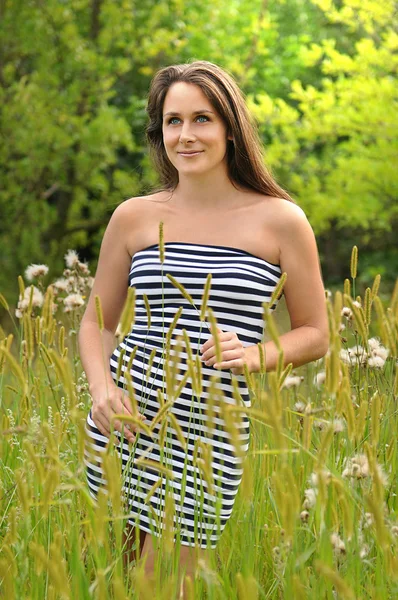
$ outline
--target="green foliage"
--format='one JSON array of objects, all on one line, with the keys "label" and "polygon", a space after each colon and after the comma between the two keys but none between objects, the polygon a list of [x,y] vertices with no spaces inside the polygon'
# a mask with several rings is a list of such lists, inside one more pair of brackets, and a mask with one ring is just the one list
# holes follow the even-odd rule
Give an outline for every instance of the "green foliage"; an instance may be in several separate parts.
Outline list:
[{"label": "green foliage", "polygon": [[325,39],[319,44],[311,43],[300,48],[301,59],[309,70],[321,70],[318,82],[304,86],[299,79],[292,80],[289,100],[272,98],[266,93],[252,94],[251,107],[261,124],[261,131],[270,140],[267,150],[268,161],[281,173],[285,185],[295,193],[317,232],[327,231],[334,219],[339,227],[348,226],[382,231],[391,229],[397,218],[396,198],[398,189],[398,176],[396,168],[398,121],[396,109],[397,95],[396,83],[398,36],[393,26],[395,3],[384,3],[382,10],[377,2],[360,3],[345,0],[339,10],[330,2],[313,1],[324,10],[328,19],[359,37],[348,53],[337,50],[337,39]]},{"label": "green foliage", "polygon": [[396,220],[397,170],[393,167],[397,151],[396,83],[398,34],[394,24],[395,2],[307,0],[220,0],[216,3],[146,0],[140,3],[130,0],[73,0],[69,2],[28,0],[20,1],[0,0],[0,40],[3,53],[0,63],[0,196],[2,263],[0,284],[7,291],[28,263],[45,261],[58,270],[67,247],[78,247],[86,258],[95,258],[104,228],[114,207],[124,199],[147,192],[156,182],[144,142],[146,96],[151,76],[164,65],[199,59],[212,60],[232,72],[242,87],[259,124],[269,164],[280,183],[294,195],[306,211],[320,239],[320,247],[327,265],[326,247],[330,247],[340,228],[360,232],[354,243],[364,246],[364,232],[372,230],[377,252],[386,248],[385,233],[392,230]]}]

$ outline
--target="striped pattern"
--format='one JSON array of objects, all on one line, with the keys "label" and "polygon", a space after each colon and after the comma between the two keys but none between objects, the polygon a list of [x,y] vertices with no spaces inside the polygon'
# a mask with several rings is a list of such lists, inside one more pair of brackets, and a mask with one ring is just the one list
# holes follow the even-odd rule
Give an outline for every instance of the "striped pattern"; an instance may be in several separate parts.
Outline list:
[{"label": "striped pattern", "polygon": [[[136,318],[132,329],[110,357],[110,368],[115,381],[121,388],[127,384],[124,376],[133,347],[137,348],[130,370],[139,411],[145,415],[149,426],[160,409],[158,390],[163,390],[165,402],[170,402],[168,409],[154,428],[152,438],[141,431],[131,449],[126,443],[120,446],[123,469],[123,496],[129,507],[128,522],[158,537],[172,518],[174,539],[179,538],[182,544],[214,548],[231,514],[242,475],[242,460],[249,446],[249,421],[245,412],[230,413],[227,406],[239,403],[250,407],[250,398],[244,376],[233,376],[229,370],[220,371],[201,363],[201,392],[197,393],[197,386],[189,375],[176,398],[174,393],[188,371],[188,352],[184,341],[176,345],[178,336],[187,331],[193,356],[200,355],[200,347],[211,335],[207,324],[200,321],[201,302],[207,275],[212,273],[212,282],[208,304],[213,310],[219,327],[224,331],[235,331],[245,347],[260,342],[263,336],[262,303],[269,300],[281,276],[281,268],[238,248],[193,243],[167,242],[165,246],[165,262],[160,264],[158,243],[141,250],[133,256],[128,285],[136,287]],[[86,422],[87,440],[85,448],[86,476],[91,496],[95,499],[101,486],[106,483],[101,465],[101,453],[105,451],[107,440],[95,426],[89,411]],[[168,356],[164,347],[167,332],[179,307],[183,309],[172,335]],[[155,468],[138,464],[140,457],[159,463],[171,472],[165,475]],[[194,307],[169,280],[166,274],[171,274],[191,295]],[[151,315],[150,328],[143,294],[148,296]],[[173,378],[172,365],[178,362],[178,367]],[[153,361],[148,370],[150,356]]]}]

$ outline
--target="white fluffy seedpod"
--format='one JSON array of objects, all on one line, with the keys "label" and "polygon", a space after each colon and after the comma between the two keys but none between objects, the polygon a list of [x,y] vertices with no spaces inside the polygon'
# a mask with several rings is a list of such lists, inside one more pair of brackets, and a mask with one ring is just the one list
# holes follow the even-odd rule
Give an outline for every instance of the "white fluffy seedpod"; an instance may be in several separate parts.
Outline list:
[{"label": "white fluffy seedpod", "polygon": [[377,338],[370,338],[368,341],[368,345],[370,350],[375,350],[380,347],[381,343],[380,342]]},{"label": "white fluffy seedpod", "polygon": [[309,518],[309,512],[306,510],[302,510],[300,514],[300,518],[303,523],[307,523]]},{"label": "white fluffy seedpod", "polygon": [[45,276],[48,273],[49,269],[47,265],[43,264],[31,264],[26,268],[25,272],[25,276],[28,281],[32,281],[33,279]]},{"label": "white fluffy seedpod", "polygon": [[341,315],[349,320],[353,319],[352,318],[352,310],[348,307],[344,306],[341,312]]},{"label": "white fluffy seedpod", "polygon": [[340,554],[345,554],[346,550],[345,544],[338,534],[334,533],[332,533],[330,539],[335,553]]},{"label": "white fluffy seedpod", "polygon": [[344,349],[341,349],[340,352],[339,357],[340,355],[340,360],[344,363],[349,365],[352,364],[352,361],[348,350]]},{"label": "white fluffy seedpod", "polygon": [[[346,459],[344,463],[345,468],[344,469],[342,475],[345,478],[362,479],[370,476],[370,472],[368,459],[365,454],[357,454],[350,459]],[[384,472],[381,466],[377,463],[376,468],[382,484],[385,486],[387,484],[388,480],[387,476]]]},{"label": "white fluffy seedpod", "polygon": [[389,355],[389,349],[381,345],[379,345],[379,347],[373,350],[372,351],[372,355],[375,356],[382,358],[383,360],[387,360],[387,359]]},{"label": "white fluffy seedpod", "polygon": [[84,305],[84,301],[83,297],[79,294],[70,294],[63,300],[65,307],[64,311],[69,312],[78,308]]},{"label": "white fluffy seedpod", "polygon": [[33,287],[32,307],[41,307],[43,304],[44,298],[42,293],[39,289],[32,285],[24,289],[25,290],[23,298],[20,294],[16,311],[15,312],[17,318],[22,318],[24,311],[26,311],[29,305]]},{"label": "white fluffy seedpod", "polygon": [[69,285],[69,284],[68,280],[64,278],[59,278],[61,279],[57,279],[53,284],[53,287],[57,289],[59,291],[65,292],[68,291]]},{"label": "white fluffy seedpod", "polygon": [[359,553],[360,558],[363,559],[367,557],[370,551],[370,548],[368,544],[363,544]]},{"label": "white fluffy seedpod", "polygon": [[359,479],[361,478],[365,478],[369,476],[369,465],[367,457],[365,454],[358,454],[351,458],[346,460],[346,466],[343,471],[342,475],[345,479],[347,477]]},{"label": "white fluffy seedpod", "polygon": [[303,508],[306,509],[312,508],[315,506],[316,502],[316,497],[317,493],[315,489],[313,488],[309,488],[304,491],[305,498],[303,504]]},{"label": "white fluffy seedpod", "polygon": [[73,269],[75,267],[79,264],[79,258],[77,253],[75,250],[69,249],[65,255],[64,257],[65,261],[66,264],[69,269]]},{"label": "white fluffy seedpod", "polygon": [[299,413],[303,414],[304,413],[306,408],[306,404],[304,402],[300,401],[298,402],[296,402],[294,406],[294,410]]},{"label": "white fluffy seedpod", "polygon": [[294,387],[298,387],[302,382],[304,378],[299,376],[287,376],[284,382],[283,383],[282,387],[288,389]]},{"label": "white fluffy seedpod", "polygon": [[314,382],[318,387],[325,383],[326,379],[326,371],[321,371],[315,375]]},{"label": "white fluffy seedpod", "polygon": [[383,357],[377,355],[373,355],[368,359],[367,363],[369,367],[379,369],[383,368],[385,364],[386,360],[382,358]]},{"label": "white fluffy seedpod", "polygon": [[333,420],[333,429],[334,433],[339,433],[345,430],[345,428],[346,424],[344,420],[340,418],[337,418]]}]

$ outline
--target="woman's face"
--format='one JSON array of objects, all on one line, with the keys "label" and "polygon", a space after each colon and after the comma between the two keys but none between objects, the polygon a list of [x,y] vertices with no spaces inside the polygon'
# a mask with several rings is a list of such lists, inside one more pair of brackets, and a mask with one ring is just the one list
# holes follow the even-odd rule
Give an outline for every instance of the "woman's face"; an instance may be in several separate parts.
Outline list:
[{"label": "woman's face", "polygon": [[170,87],[166,95],[163,108],[163,123],[162,128],[164,145],[168,158],[180,174],[203,174],[226,165],[227,129],[223,121],[199,86],[183,82],[177,82]]}]

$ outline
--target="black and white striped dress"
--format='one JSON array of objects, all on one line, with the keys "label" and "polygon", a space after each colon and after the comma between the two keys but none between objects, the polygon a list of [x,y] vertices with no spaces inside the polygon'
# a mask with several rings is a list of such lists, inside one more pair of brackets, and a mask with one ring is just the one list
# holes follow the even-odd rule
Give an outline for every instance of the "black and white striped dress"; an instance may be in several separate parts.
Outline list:
[{"label": "black and white striped dress", "polygon": [[[245,347],[263,340],[263,302],[268,302],[281,276],[280,267],[241,249],[232,247],[182,242],[165,242],[165,263],[160,262],[158,243],[140,250],[133,256],[128,285],[136,287],[136,309],[134,326],[110,357],[110,369],[117,386],[124,387],[126,383],[124,375],[133,349],[137,348],[129,367],[139,411],[147,417],[146,423],[149,427],[161,408],[167,403],[161,417],[152,428],[152,437],[140,431],[134,445],[122,444],[119,449],[122,460],[123,499],[128,503],[128,523],[159,537],[172,522],[172,535],[183,544],[214,548],[231,514],[242,476],[242,462],[249,445],[249,421],[244,409],[250,406],[250,397],[244,375],[235,376],[228,370],[218,370],[199,362],[200,348],[211,335],[207,323],[199,320],[204,287],[208,273],[213,274],[208,305],[214,312],[218,327],[223,331],[234,331]],[[96,500],[99,488],[107,482],[100,464],[107,440],[95,426],[89,411],[86,422],[85,468],[90,495]],[[167,349],[165,336],[180,306],[182,310]],[[191,296],[193,305],[168,278],[171,274]],[[187,332],[193,357],[190,361],[186,341],[178,341],[184,328]],[[148,299],[150,308],[150,328],[144,298],[145,293]],[[240,403],[243,408],[240,412],[226,410]],[[192,376],[187,376],[188,360],[192,366]]]}]

